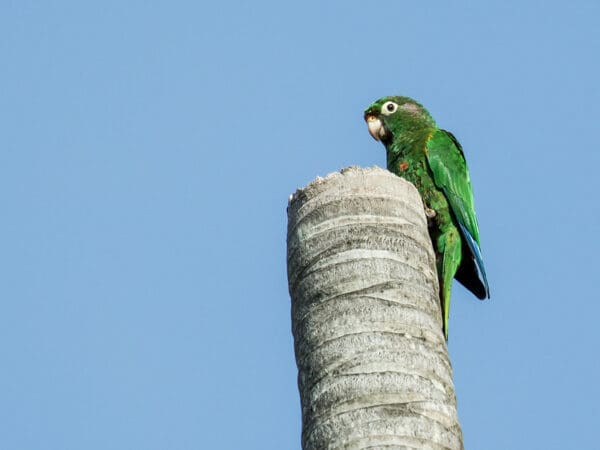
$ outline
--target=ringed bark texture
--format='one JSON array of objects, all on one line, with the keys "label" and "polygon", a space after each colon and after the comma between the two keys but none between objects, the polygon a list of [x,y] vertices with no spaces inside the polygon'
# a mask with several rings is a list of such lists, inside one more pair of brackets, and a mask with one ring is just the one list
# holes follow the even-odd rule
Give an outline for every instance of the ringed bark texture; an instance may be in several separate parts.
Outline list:
[{"label": "ringed bark texture", "polygon": [[463,449],[462,435],[457,415],[451,367],[443,334],[435,260],[421,199],[413,185],[381,168],[362,169],[352,167],[314,181],[291,197],[288,209],[288,277],[292,306],[292,322],[302,410],[302,446],[303,450],[389,448],[442,449]]}]

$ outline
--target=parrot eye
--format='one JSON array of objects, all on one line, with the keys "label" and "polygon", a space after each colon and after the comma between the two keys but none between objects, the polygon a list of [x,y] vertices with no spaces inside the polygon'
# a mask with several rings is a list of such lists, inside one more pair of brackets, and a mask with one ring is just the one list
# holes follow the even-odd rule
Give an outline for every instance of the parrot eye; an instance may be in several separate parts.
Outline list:
[{"label": "parrot eye", "polygon": [[392,101],[388,101],[383,104],[381,110],[382,114],[387,115],[393,114],[393,113],[397,111],[398,107],[398,105]]}]

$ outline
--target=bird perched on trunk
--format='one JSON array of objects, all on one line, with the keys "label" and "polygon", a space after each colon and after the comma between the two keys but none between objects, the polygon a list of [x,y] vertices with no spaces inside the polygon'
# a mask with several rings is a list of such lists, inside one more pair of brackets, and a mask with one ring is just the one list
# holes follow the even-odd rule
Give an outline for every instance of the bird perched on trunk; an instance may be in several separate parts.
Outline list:
[{"label": "bird perched on trunk", "polygon": [[443,316],[443,329],[446,340],[448,339],[448,321],[452,279],[455,278],[480,299],[489,298],[489,288],[480,248],[480,238],[469,175],[462,147],[451,133],[439,128],[427,110],[419,103],[409,97],[389,96],[376,101],[367,108],[364,115],[371,136],[385,145],[387,156],[387,169],[413,183],[421,194],[429,224],[429,232],[435,249],[440,287],[440,298]]}]

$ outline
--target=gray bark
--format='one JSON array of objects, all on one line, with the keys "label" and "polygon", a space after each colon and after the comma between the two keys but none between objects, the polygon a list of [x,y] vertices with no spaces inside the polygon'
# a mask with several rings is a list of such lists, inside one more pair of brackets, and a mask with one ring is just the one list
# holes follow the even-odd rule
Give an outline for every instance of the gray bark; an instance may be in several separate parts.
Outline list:
[{"label": "gray bark", "polygon": [[451,367],[443,334],[434,255],[420,196],[412,184],[380,168],[363,169],[353,167],[314,181],[291,196],[288,211],[288,276],[292,307],[292,322],[302,410],[302,446],[303,450],[384,448],[463,449],[462,435],[457,415]]}]

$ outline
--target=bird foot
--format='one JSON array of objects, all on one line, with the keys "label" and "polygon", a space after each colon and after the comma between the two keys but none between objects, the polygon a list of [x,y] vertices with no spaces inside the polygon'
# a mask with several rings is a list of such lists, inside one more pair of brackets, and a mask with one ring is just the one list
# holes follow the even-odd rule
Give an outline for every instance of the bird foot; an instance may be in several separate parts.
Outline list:
[{"label": "bird foot", "polygon": [[429,219],[433,219],[435,218],[437,214],[435,210],[427,207],[426,205],[424,209],[425,211],[426,217]]},{"label": "bird foot", "polygon": [[437,215],[436,211],[424,205],[424,209],[428,224],[429,228],[430,227],[432,226]]}]

